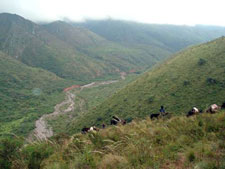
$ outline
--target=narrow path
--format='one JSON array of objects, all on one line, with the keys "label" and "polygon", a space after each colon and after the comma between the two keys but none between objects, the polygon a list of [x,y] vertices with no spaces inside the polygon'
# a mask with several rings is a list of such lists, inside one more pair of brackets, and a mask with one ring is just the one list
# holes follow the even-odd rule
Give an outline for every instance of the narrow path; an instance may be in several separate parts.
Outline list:
[{"label": "narrow path", "polygon": [[[67,91],[66,94],[65,100],[54,107],[54,112],[50,114],[45,114],[38,119],[35,123],[35,128],[28,138],[29,141],[33,140],[35,138],[39,140],[45,140],[50,137],[54,135],[52,128],[47,123],[47,119],[48,119],[55,116],[73,111],[74,109],[75,103],[74,101],[76,96],[72,93],[69,91]],[[99,86],[104,85],[108,85],[114,83],[116,83],[120,80],[111,80],[109,81],[97,82],[93,82],[82,86],[80,87],[80,91],[81,91],[86,88],[98,87]],[[69,105],[65,110],[61,110],[61,106],[68,105],[69,103]],[[120,77],[123,79],[125,78]]]},{"label": "narrow path", "polygon": [[[54,112],[50,114],[46,114],[42,116],[35,122],[35,128],[33,132],[29,137],[28,139],[31,139],[33,136],[39,140],[47,139],[49,137],[53,136],[53,132],[52,128],[48,126],[46,119],[50,118],[51,117],[56,116],[60,114],[67,113],[74,110],[74,104],[75,95],[69,92],[66,92],[66,96],[64,101],[58,104],[54,107]],[[70,105],[65,110],[61,111],[60,110],[61,107],[68,104]]]}]

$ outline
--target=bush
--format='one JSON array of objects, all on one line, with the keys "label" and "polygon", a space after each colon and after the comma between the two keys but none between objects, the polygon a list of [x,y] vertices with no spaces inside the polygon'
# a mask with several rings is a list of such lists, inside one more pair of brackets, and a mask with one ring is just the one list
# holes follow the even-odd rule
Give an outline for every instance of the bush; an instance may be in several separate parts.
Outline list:
[{"label": "bush", "polygon": [[154,101],[154,96],[150,96],[148,99],[148,103],[153,103]]},{"label": "bush", "polygon": [[183,83],[184,86],[187,86],[191,84],[190,81],[185,80]]},{"label": "bush", "polygon": [[17,151],[22,145],[23,141],[15,138],[5,138],[1,140],[0,141],[0,168],[5,169],[10,169],[12,164],[11,160],[14,158],[16,158],[18,156]]},{"label": "bush", "polygon": [[206,80],[208,84],[218,84],[218,81],[215,79],[211,78],[207,78],[207,80]]},{"label": "bush", "polygon": [[124,120],[128,123],[132,122],[133,118],[131,117],[129,117]]},{"label": "bush", "polygon": [[198,62],[198,65],[201,66],[205,64],[206,64],[206,60],[202,59],[201,57]]},{"label": "bush", "polygon": [[26,162],[29,169],[39,169],[41,167],[41,163],[44,159],[48,158],[52,153],[53,155],[54,149],[53,145],[47,144],[43,142],[44,143],[30,145],[25,148],[22,153],[22,155],[24,158],[24,159]]},{"label": "bush", "polygon": [[195,152],[191,151],[187,154],[187,157],[189,162],[193,162],[195,159],[196,158],[194,153]]}]

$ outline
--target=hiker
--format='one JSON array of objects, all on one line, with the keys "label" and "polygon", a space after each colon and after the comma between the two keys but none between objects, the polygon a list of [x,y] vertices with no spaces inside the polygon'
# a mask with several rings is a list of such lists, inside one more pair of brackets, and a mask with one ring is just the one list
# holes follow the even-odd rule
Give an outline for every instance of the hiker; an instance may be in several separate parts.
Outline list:
[{"label": "hiker", "polygon": [[102,126],[103,129],[107,126],[103,123]]},{"label": "hiker", "polygon": [[161,106],[160,111],[159,109],[160,113],[165,113],[165,111],[164,106]]},{"label": "hiker", "polygon": [[169,113],[166,113],[164,106],[161,106],[160,111],[159,109],[160,115],[164,116],[168,114]]}]

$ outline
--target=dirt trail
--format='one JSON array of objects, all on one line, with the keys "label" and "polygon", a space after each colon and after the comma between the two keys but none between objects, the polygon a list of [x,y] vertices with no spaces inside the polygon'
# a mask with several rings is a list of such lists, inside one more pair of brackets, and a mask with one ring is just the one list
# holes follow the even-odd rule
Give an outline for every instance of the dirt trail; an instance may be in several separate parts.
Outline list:
[{"label": "dirt trail", "polygon": [[[49,118],[60,114],[67,113],[73,110],[74,110],[74,104],[75,95],[71,93],[68,91],[67,93],[66,91],[66,96],[64,101],[58,104],[54,107],[54,112],[50,114],[46,114],[42,116],[35,122],[35,128],[33,132],[29,137],[32,138],[33,136],[39,140],[47,139],[49,137],[53,136],[53,132],[52,128],[48,126],[46,119],[50,119]],[[68,104],[70,105],[65,110],[61,111],[60,110],[61,107]]]},{"label": "dirt trail", "polygon": [[[55,116],[73,111],[74,109],[75,103],[74,101],[76,96],[74,96],[76,95],[70,92],[72,91],[67,91],[66,94],[65,100],[54,107],[54,112],[50,114],[46,114],[40,117],[35,123],[35,128],[28,138],[29,141],[33,140],[33,138],[35,138],[39,140],[45,140],[50,137],[54,135],[52,128],[47,123],[47,119],[48,119]],[[99,86],[103,85],[107,85],[118,82],[120,80],[112,80],[108,81],[98,82],[93,82],[82,86],[80,87],[80,91],[81,91],[86,88],[98,87]],[[61,106],[68,105],[69,103],[69,105],[65,110],[61,110]]]}]

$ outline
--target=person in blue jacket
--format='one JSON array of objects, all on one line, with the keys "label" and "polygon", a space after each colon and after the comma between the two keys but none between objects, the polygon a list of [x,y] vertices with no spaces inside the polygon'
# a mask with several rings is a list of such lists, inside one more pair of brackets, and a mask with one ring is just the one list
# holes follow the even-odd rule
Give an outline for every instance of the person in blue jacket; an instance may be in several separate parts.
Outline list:
[{"label": "person in blue jacket", "polygon": [[164,106],[161,106],[160,111],[159,109],[160,113],[161,114],[165,114],[165,111]]}]

